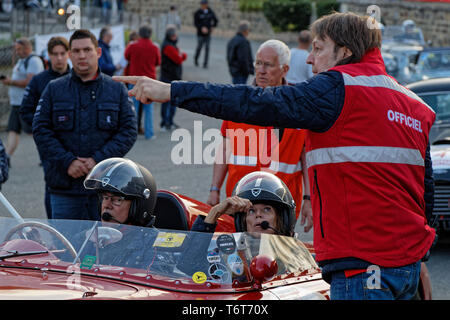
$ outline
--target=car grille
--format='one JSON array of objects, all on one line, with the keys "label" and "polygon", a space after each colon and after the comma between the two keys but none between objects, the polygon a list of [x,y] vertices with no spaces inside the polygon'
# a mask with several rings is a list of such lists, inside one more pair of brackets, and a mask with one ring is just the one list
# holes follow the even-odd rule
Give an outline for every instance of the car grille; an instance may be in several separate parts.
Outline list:
[{"label": "car grille", "polygon": [[450,185],[435,185],[434,203],[434,207],[433,214],[437,216],[440,226],[444,230],[450,230]]},{"label": "car grille", "polygon": [[436,215],[450,215],[450,209],[449,205],[450,197],[450,185],[435,185],[434,204],[434,208],[433,213]]}]

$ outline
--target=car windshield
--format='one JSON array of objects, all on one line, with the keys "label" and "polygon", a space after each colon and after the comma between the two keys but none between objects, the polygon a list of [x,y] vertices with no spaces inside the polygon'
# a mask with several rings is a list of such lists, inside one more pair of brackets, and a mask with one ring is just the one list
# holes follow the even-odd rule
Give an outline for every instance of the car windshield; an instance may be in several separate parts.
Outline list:
[{"label": "car windshield", "polygon": [[418,94],[424,101],[426,103],[433,108],[436,113],[436,123],[444,121],[450,121],[450,92],[442,92],[438,93],[430,93]]},{"label": "car windshield", "polygon": [[422,52],[418,58],[417,67],[425,71],[438,71],[443,69],[450,70],[450,50],[440,51]]},{"label": "car windshield", "polygon": [[416,27],[406,29],[400,25],[393,25],[391,26],[387,26],[382,29],[382,35],[383,43],[389,43],[393,42],[414,45],[424,45],[424,39],[422,31],[420,28]]},{"label": "car windshield", "polygon": [[91,221],[67,220],[35,220],[22,222],[9,218],[0,218],[0,263],[21,263],[25,267],[44,266],[48,269],[62,271],[75,270],[81,274],[87,273],[91,276],[112,277],[127,277],[137,282],[152,281],[153,286],[167,287],[175,282],[190,286],[192,290],[199,286],[206,285],[232,288],[252,283],[249,267],[254,256],[263,255],[276,262],[278,267],[274,275],[283,278],[290,274],[301,275],[317,273],[318,269],[313,257],[303,243],[296,238],[264,234],[240,233],[206,233],[148,228]]}]

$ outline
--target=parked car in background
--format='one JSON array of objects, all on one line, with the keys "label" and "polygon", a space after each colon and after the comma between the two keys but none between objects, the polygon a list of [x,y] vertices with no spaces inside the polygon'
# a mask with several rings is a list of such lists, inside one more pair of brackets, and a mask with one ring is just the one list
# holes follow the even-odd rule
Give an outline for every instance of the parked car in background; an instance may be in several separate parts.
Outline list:
[{"label": "parked car in background", "polygon": [[418,55],[416,64],[413,69],[414,69],[411,78],[412,82],[436,78],[450,77],[450,47],[440,47],[436,48],[427,48],[420,52]]},{"label": "parked car in background", "polygon": [[399,83],[404,84],[412,82],[411,78],[418,55],[424,48],[426,44],[423,35],[422,30],[414,24],[413,20],[406,20],[402,25],[382,26],[382,46],[381,50],[383,59],[385,63],[387,73],[395,78]]},{"label": "parked car in background", "polygon": [[436,113],[436,119],[430,131],[431,157],[432,158],[435,186],[434,206],[433,215],[438,222],[436,226],[439,231],[450,231],[450,77],[445,78],[440,78],[421,81],[409,84],[407,87],[421,97]]},{"label": "parked car in background", "polygon": [[413,45],[408,45],[398,44],[389,46],[388,49],[382,49],[382,55],[386,68],[387,73],[395,78],[399,83],[404,85],[412,82],[412,78],[415,68],[415,64],[419,53],[423,50],[423,46]]},{"label": "parked car in background", "polygon": [[382,40],[383,46],[387,48],[392,45],[396,46],[399,44],[403,45],[420,46],[425,46],[426,44],[421,28],[417,27],[411,20],[407,20],[401,25],[382,26]]}]

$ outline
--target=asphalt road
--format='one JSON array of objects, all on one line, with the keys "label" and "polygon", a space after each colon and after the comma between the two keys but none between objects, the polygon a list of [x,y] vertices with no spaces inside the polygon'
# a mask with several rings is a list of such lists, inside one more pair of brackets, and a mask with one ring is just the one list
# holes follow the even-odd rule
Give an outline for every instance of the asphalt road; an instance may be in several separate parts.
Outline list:
[{"label": "asphalt road", "polygon": [[[154,122],[157,138],[153,140],[145,140],[141,134],[127,157],[147,167],[155,177],[159,189],[167,189],[202,201],[206,201],[211,180],[212,172],[212,165],[206,161],[204,150],[212,143],[205,134],[207,130],[220,128],[221,120],[206,117],[178,109],[174,121],[187,131],[162,132],[159,130],[160,104],[154,104]],[[2,192],[18,212],[25,218],[45,218],[44,201],[44,184],[42,168],[39,164],[39,159],[34,142],[31,136],[22,133],[18,148],[11,160],[10,178],[2,187]],[[209,69],[194,67],[193,58],[196,42],[195,36],[189,35],[181,35],[179,43],[180,48],[188,53],[188,60],[183,64],[184,79],[204,82],[231,83],[225,59],[226,39],[212,38]],[[427,265],[429,269],[431,278],[434,298],[450,300],[450,276],[448,272],[450,264],[450,236],[442,239],[433,251],[432,255]],[[190,145],[192,152],[185,159],[185,164],[175,163],[180,158],[179,149],[181,145],[186,151]],[[306,234],[298,224],[296,230],[302,240],[312,241],[312,231]],[[0,204],[0,216],[9,216],[8,211]],[[6,138],[6,132],[1,132],[0,137],[5,144]],[[253,54],[260,43],[252,42]]]}]

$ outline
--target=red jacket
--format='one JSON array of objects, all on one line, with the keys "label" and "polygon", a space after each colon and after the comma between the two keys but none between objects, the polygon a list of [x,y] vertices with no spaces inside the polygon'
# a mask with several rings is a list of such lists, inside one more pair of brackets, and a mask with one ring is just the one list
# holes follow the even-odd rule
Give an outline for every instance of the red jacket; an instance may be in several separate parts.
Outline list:
[{"label": "red jacket", "polygon": [[436,115],[418,96],[399,84],[391,77],[386,74],[380,51],[374,48],[365,55],[360,63],[339,66],[331,69],[341,73],[345,83],[345,102],[340,116],[331,128],[323,133],[308,132],[306,142],[308,171],[310,179],[314,217],[314,243],[318,261],[354,257],[385,267],[398,267],[419,261],[430,248],[435,237],[435,230],[429,227],[425,218],[424,187],[424,162],[429,132]]},{"label": "red jacket", "polygon": [[129,44],[124,53],[125,59],[129,62],[129,66],[127,71],[128,75],[135,76],[146,76],[151,78],[156,79],[156,67],[161,64],[161,57],[159,48],[149,39],[140,38],[140,39],[133,43]]}]

